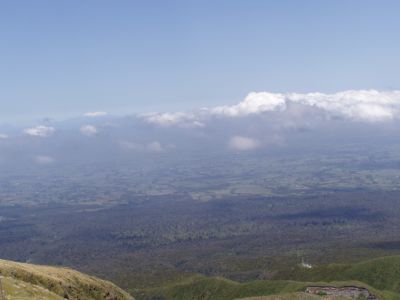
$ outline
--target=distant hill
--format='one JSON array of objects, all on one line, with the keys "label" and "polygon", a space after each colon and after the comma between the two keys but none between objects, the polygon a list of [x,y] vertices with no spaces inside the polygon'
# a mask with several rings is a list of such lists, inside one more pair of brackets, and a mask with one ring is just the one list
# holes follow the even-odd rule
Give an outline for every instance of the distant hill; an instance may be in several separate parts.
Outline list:
[{"label": "distant hill", "polygon": [[57,300],[61,299],[102,300],[133,300],[134,298],[124,291],[112,283],[67,268],[43,266],[0,260],[0,269],[2,289],[0,291],[0,300],[4,293],[5,299],[26,300],[40,300],[44,299]]}]

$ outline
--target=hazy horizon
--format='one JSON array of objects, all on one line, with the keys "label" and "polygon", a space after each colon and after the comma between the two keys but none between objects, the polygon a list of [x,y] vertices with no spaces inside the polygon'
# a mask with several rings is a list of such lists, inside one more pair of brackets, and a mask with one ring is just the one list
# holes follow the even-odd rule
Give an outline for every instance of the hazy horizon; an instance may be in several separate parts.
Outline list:
[{"label": "hazy horizon", "polygon": [[322,4],[318,1],[297,2],[289,1],[252,1],[251,5],[236,1],[201,2],[191,1],[119,1],[116,5],[106,1],[87,1],[83,3],[57,2],[41,0],[21,4],[14,1],[3,1],[0,5],[0,34],[2,41],[0,56],[2,60],[0,97],[1,101],[0,124],[39,120],[43,118],[67,119],[91,111],[106,111],[112,114],[140,114],[151,112],[180,111],[239,103],[249,92],[294,93],[318,93],[332,94],[347,90],[395,90],[400,88],[397,72],[400,66],[398,55],[400,44],[395,37],[400,24],[396,11],[400,9],[399,1],[336,1]]}]

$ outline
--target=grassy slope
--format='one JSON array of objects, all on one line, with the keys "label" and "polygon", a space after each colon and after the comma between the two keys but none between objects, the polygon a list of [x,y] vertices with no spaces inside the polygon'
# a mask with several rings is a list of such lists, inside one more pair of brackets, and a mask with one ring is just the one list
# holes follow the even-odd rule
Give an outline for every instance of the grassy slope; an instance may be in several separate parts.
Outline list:
[{"label": "grassy slope", "polygon": [[325,266],[318,266],[309,270],[298,268],[291,270],[290,274],[281,274],[280,278],[289,278],[293,280],[308,281],[313,281],[320,280],[324,281],[345,280],[356,280],[364,282],[380,290],[389,290],[400,293],[400,256],[391,256],[389,257],[384,257],[353,264],[333,264]]},{"label": "grassy slope", "polygon": [[[300,293],[291,293],[279,295],[266,296],[256,297],[243,298],[239,300],[333,300],[331,297],[324,296],[312,295],[305,293]],[[336,297],[334,300],[353,300],[351,298],[345,297]]]},{"label": "grassy slope", "polygon": [[10,300],[40,300],[44,299],[51,300],[63,300],[64,298],[42,287],[12,278],[8,277],[3,277],[2,282],[5,293]]},{"label": "grassy slope", "polygon": [[[293,280],[254,281],[246,283],[240,283],[222,278],[210,278],[202,276],[193,276],[177,283],[167,285],[161,288],[137,291],[137,299],[212,300],[225,300],[240,299],[257,296],[262,297],[257,299],[270,300],[274,299],[279,300],[293,299],[304,300],[313,300],[312,296],[301,294],[307,286],[317,284],[326,284],[338,286],[349,285],[363,286],[367,288],[381,300],[400,300],[400,256],[393,256],[376,259],[354,264],[334,264],[316,267],[310,270],[298,268],[294,268],[290,273],[280,275]],[[18,263],[0,260],[0,272],[4,277],[3,282],[6,292],[17,297],[15,299],[51,299],[58,300],[68,293],[69,299],[116,299],[132,299],[129,295],[111,283],[69,269]]]},{"label": "grassy slope", "polygon": [[[394,256],[390,257],[385,257],[354,264],[333,264],[325,266],[319,266],[312,269],[295,268],[286,274],[280,274],[281,278],[289,280],[256,281],[245,283],[240,283],[220,278],[209,278],[200,276],[196,276],[189,278],[184,281],[158,289],[153,289],[145,291],[142,295],[158,296],[162,299],[193,299],[210,300],[214,299],[225,300],[256,296],[264,296],[277,294],[292,293],[289,295],[276,297],[273,299],[284,299],[288,297],[303,297],[304,295],[298,293],[305,290],[307,286],[315,284],[330,284],[338,286],[351,285],[364,286],[381,299],[396,300],[400,300],[400,256]],[[140,299],[149,299],[152,297],[145,297],[138,293]]]},{"label": "grassy slope", "polygon": [[[133,300],[131,296],[113,284],[109,282],[90,276],[81,273],[70,269],[19,263],[4,260],[0,260],[0,273],[4,278],[2,279],[5,291],[8,297],[14,299],[63,299],[66,295],[70,299],[85,299],[89,300],[108,299]],[[47,298],[40,297],[44,294],[48,296]]]},{"label": "grassy slope", "polygon": [[146,297],[140,297],[139,293],[137,299],[151,299],[155,297],[180,300],[193,299],[211,300],[212,299],[234,299],[240,297],[274,294],[284,291],[292,292],[293,291],[301,291],[305,285],[294,282],[282,281],[255,281],[243,284],[223,278],[211,278],[197,275],[199,276],[193,276],[176,284],[167,285],[162,288],[150,289],[145,291]]},{"label": "grassy slope", "polygon": [[[240,299],[248,297],[275,295],[280,295],[270,299],[295,299],[298,297],[304,296],[301,292],[305,290],[307,286],[314,285],[330,285],[339,286],[354,285],[368,288],[371,292],[383,300],[396,300],[400,299],[400,294],[388,291],[381,291],[363,283],[358,281],[348,281],[324,283],[325,282],[304,282],[283,280],[259,281],[254,281],[246,283],[240,283],[220,278],[210,278],[197,276],[188,279],[184,282],[158,289],[147,290],[145,294],[137,293],[137,299],[169,299],[184,300],[188,299],[195,300],[225,300]],[[308,296],[307,300],[313,298]]]}]

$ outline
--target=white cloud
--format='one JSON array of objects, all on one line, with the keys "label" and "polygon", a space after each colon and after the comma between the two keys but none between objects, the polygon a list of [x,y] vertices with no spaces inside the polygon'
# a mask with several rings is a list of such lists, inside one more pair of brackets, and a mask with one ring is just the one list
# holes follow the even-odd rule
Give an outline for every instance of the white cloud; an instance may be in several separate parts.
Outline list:
[{"label": "white cloud", "polygon": [[164,149],[158,141],[154,141],[152,142],[147,145],[147,150],[151,152],[163,152],[164,150]]},{"label": "white cloud", "polygon": [[170,113],[166,112],[167,113],[151,113],[143,116],[146,122],[158,125],[159,126],[164,127],[177,126],[185,128],[202,127],[205,125],[201,122],[198,115],[193,113],[179,112],[174,112]]},{"label": "white cloud", "polygon": [[251,114],[258,114],[273,111],[287,111],[291,104],[299,104],[306,107],[317,108],[329,114],[353,120],[372,121],[370,122],[390,120],[399,116],[400,108],[400,91],[396,91],[382,92],[374,90],[351,90],[332,94],[316,93],[307,93],[303,94],[297,93],[286,93],[286,94],[262,92],[258,93],[250,93],[243,101],[236,105],[216,107],[210,110],[212,114],[222,115],[230,117],[241,116],[247,116]]},{"label": "white cloud", "polygon": [[91,117],[96,117],[105,116],[109,113],[101,111],[96,111],[98,112],[88,112],[84,114],[84,116]]},{"label": "white cloud", "polygon": [[219,106],[211,109],[210,112],[213,114],[229,116],[233,117],[238,116],[245,116],[251,114],[264,112],[271,111],[282,110],[286,108],[285,96],[282,94],[277,94],[265,92],[256,93],[254,92],[249,94],[243,101],[235,105],[229,106]]},{"label": "white cloud", "polygon": [[176,148],[172,145],[169,145],[165,148],[160,142],[156,141],[151,142],[146,144],[135,143],[127,141],[121,141],[120,140],[119,145],[123,150],[132,151],[150,152],[157,153],[163,152],[169,149]]},{"label": "white cloud", "polygon": [[248,94],[244,100],[234,105],[228,105],[202,109],[196,112],[172,112],[148,114],[143,116],[145,121],[162,126],[197,127],[204,127],[208,119],[216,116],[229,117],[244,117],[252,115],[274,112],[285,113],[289,112],[293,113],[295,105],[304,109],[297,109],[298,112],[314,109],[314,113],[318,113],[323,114],[328,117],[337,117],[355,121],[376,122],[389,121],[400,117],[400,91],[355,90],[349,90],[341,92],[329,94],[321,93],[283,93],[253,92]]},{"label": "white cloud", "polygon": [[315,93],[301,94],[292,93],[286,95],[286,103],[294,102],[307,106],[319,108],[329,113],[349,119],[354,120],[370,121],[371,122],[392,120],[393,119],[399,117],[400,107],[400,91],[394,91],[382,92],[374,90],[351,90],[332,94]]},{"label": "white cloud", "polygon": [[36,164],[45,165],[53,164],[55,161],[55,159],[53,157],[49,156],[45,156],[39,155],[34,158],[34,161]]},{"label": "white cloud", "polygon": [[120,140],[119,145],[122,149],[132,151],[132,150],[136,151],[139,150],[143,150],[143,145],[127,141],[121,141]]},{"label": "white cloud", "polygon": [[1,134],[0,132],[0,140],[3,140],[8,138],[8,135],[4,134]]},{"label": "white cloud", "polygon": [[241,136],[232,136],[229,142],[229,147],[232,149],[240,151],[244,151],[253,150],[259,147],[260,147],[261,143],[257,140],[252,138]]},{"label": "white cloud", "polygon": [[91,125],[84,125],[80,128],[80,132],[84,135],[89,136],[93,136],[97,134],[98,132],[97,128],[95,126]]},{"label": "white cloud", "polygon": [[34,127],[25,129],[24,132],[26,134],[31,136],[42,137],[46,137],[51,135],[55,132],[55,128],[53,127],[41,125]]}]

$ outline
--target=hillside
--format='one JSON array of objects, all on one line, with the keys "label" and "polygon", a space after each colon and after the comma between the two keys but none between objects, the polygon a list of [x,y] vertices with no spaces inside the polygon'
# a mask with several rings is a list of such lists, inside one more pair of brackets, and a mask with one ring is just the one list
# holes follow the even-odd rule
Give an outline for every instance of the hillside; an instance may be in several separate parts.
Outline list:
[{"label": "hillside", "polygon": [[374,259],[352,264],[334,264],[317,266],[311,269],[296,268],[287,272],[283,272],[277,276],[281,279],[288,279],[302,281],[337,281],[356,280],[361,281],[380,290],[388,290],[400,293],[400,256],[389,256]]},{"label": "hillside", "polygon": [[[297,267],[286,273],[279,274],[281,280],[263,280],[241,283],[221,278],[212,278],[200,276],[195,276],[179,282],[156,289],[143,290],[137,293],[139,299],[163,299],[222,300],[242,299],[251,300],[284,300],[288,299],[307,300],[317,299],[312,295],[304,293],[308,286],[328,286],[341,287],[350,286],[363,287],[380,300],[400,300],[400,255],[375,259],[353,264],[334,264],[306,269]],[[343,297],[318,297],[318,299],[350,299]]]},{"label": "hillside", "polygon": [[[307,287],[316,285],[327,286],[334,286],[338,287],[349,286],[365,287],[380,300],[396,300],[400,299],[400,294],[390,291],[381,291],[362,282],[356,281],[320,282],[305,282],[285,280],[262,280],[243,283],[232,281],[222,278],[210,278],[199,276],[195,276],[178,283],[161,288],[148,290],[137,293],[137,300],[151,299],[196,300],[231,300],[235,299],[258,300],[312,300],[317,298],[313,295],[304,293]],[[319,297],[316,299],[327,300],[346,300],[349,298],[341,297]]]},{"label": "hillside", "polygon": [[256,297],[243,298],[239,300],[350,300],[352,299],[347,297],[343,297],[337,298],[339,297],[333,298],[326,296],[311,295],[306,293],[300,292],[298,293],[291,293],[279,295],[266,296]]},{"label": "hillside", "polygon": [[[283,272],[278,276],[285,277],[280,280],[261,280],[242,283],[218,277],[207,277],[199,275],[194,275],[183,280],[157,288],[134,290],[133,292],[138,300],[148,299],[199,300],[231,300],[235,299],[248,300],[312,300],[316,299],[327,300],[347,300],[353,298],[322,296],[311,295],[305,292],[308,287],[315,286],[346,287],[350,286],[363,287],[380,300],[400,300],[400,255],[375,259],[353,264],[334,264],[323,266],[317,266],[311,269],[295,268],[285,275]],[[66,268],[43,266],[0,260],[1,290],[5,295],[7,300],[38,300],[42,299],[59,300],[65,299],[106,300],[134,300],[130,295],[113,284],[109,282]]]},{"label": "hillside", "polygon": [[24,300],[34,300],[45,299],[56,300],[61,299],[110,300],[134,300],[130,295],[110,282],[106,281],[66,268],[43,266],[0,260],[0,270],[2,287],[2,291],[7,299]]}]

